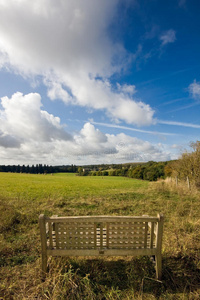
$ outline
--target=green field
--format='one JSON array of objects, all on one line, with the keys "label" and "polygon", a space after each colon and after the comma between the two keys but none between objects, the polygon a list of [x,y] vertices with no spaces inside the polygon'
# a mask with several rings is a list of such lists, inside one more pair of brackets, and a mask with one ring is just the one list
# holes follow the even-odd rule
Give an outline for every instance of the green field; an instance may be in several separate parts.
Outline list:
[{"label": "green field", "polygon": [[[0,173],[0,267],[0,299],[199,299],[200,287],[200,267],[199,263],[200,223],[199,193],[194,194],[188,191],[175,190],[163,183],[153,183],[120,177],[81,177],[69,174],[39,175]],[[45,282],[42,281],[40,267],[41,263],[38,218],[40,213],[44,213],[49,216],[56,214],[60,216],[69,215],[141,215],[145,214],[156,215],[160,212],[165,214],[163,249],[163,279],[161,283],[154,280],[155,272],[152,262],[146,257],[139,258],[111,259],[51,258],[49,262],[50,269]]]}]

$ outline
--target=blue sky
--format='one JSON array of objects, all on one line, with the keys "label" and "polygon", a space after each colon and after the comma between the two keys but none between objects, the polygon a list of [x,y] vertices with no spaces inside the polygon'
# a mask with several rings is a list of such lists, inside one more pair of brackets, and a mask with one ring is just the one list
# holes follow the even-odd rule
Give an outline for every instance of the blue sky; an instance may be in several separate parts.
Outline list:
[{"label": "blue sky", "polygon": [[146,1],[132,0],[72,0],[37,0],[33,1],[23,0],[0,0],[0,164],[73,164],[142,162],[151,160],[162,161],[178,158],[184,149],[188,149],[190,143],[199,140],[200,122],[199,118],[200,106],[200,21],[199,16],[200,4],[198,0],[180,0],[166,1],[150,0]]}]

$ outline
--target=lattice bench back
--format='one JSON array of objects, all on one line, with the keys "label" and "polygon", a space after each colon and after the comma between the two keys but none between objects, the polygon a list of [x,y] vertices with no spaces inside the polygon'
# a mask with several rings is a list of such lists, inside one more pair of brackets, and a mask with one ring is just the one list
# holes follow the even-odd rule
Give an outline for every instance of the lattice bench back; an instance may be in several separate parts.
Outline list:
[{"label": "lattice bench back", "polygon": [[141,216],[143,217],[116,216],[104,216],[58,217],[57,216],[47,217],[40,215],[40,228],[42,245],[43,263],[43,271],[46,271],[47,259],[47,255],[58,256],[121,256],[128,255],[132,256],[139,255],[156,255],[156,262],[157,278],[161,278],[161,250],[162,242],[163,218],[160,214],[158,217]]}]

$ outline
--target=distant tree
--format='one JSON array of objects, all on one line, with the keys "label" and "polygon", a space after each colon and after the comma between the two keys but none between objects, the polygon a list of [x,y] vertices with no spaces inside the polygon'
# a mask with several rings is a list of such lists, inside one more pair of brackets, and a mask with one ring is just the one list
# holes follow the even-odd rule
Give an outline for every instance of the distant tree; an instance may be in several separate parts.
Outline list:
[{"label": "distant tree", "polygon": [[20,168],[20,172],[23,173],[27,172],[26,171],[25,165],[22,165]]},{"label": "distant tree", "polygon": [[143,167],[139,165],[140,166],[137,166],[133,169],[131,173],[131,177],[139,179],[143,179],[144,167]]},{"label": "distant tree", "polygon": [[81,177],[83,174],[83,169],[84,168],[80,167],[78,169],[78,173]]},{"label": "distant tree", "polygon": [[30,173],[30,166],[28,164],[26,168],[26,173]]},{"label": "distant tree", "polygon": [[184,178],[189,177],[190,180],[194,182],[197,187],[200,187],[200,141],[196,141],[198,142],[192,143],[190,144],[192,150],[191,152],[187,152],[183,153],[180,159],[175,162],[171,165],[173,170],[172,172],[177,176],[184,179]]},{"label": "distant tree", "polygon": [[108,176],[109,175],[108,171],[104,170],[103,172],[102,170],[102,175],[104,176]]}]

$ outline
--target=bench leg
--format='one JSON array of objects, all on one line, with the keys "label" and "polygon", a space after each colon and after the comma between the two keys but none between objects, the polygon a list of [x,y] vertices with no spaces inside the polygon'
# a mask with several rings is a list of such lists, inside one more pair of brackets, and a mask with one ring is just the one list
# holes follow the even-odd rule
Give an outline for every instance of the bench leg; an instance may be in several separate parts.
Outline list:
[{"label": "bench leg", "polygon": [[43,254],[42,255],[42,269],[43,275],[44,277],[47,272],[47,255]]},{"label": "bench leg", "polygon": [[161,253],[160,255],[156,255],[155,257],[156,263],[156,278],[159,280],[161,280],[162,274],[162,260]]}]

